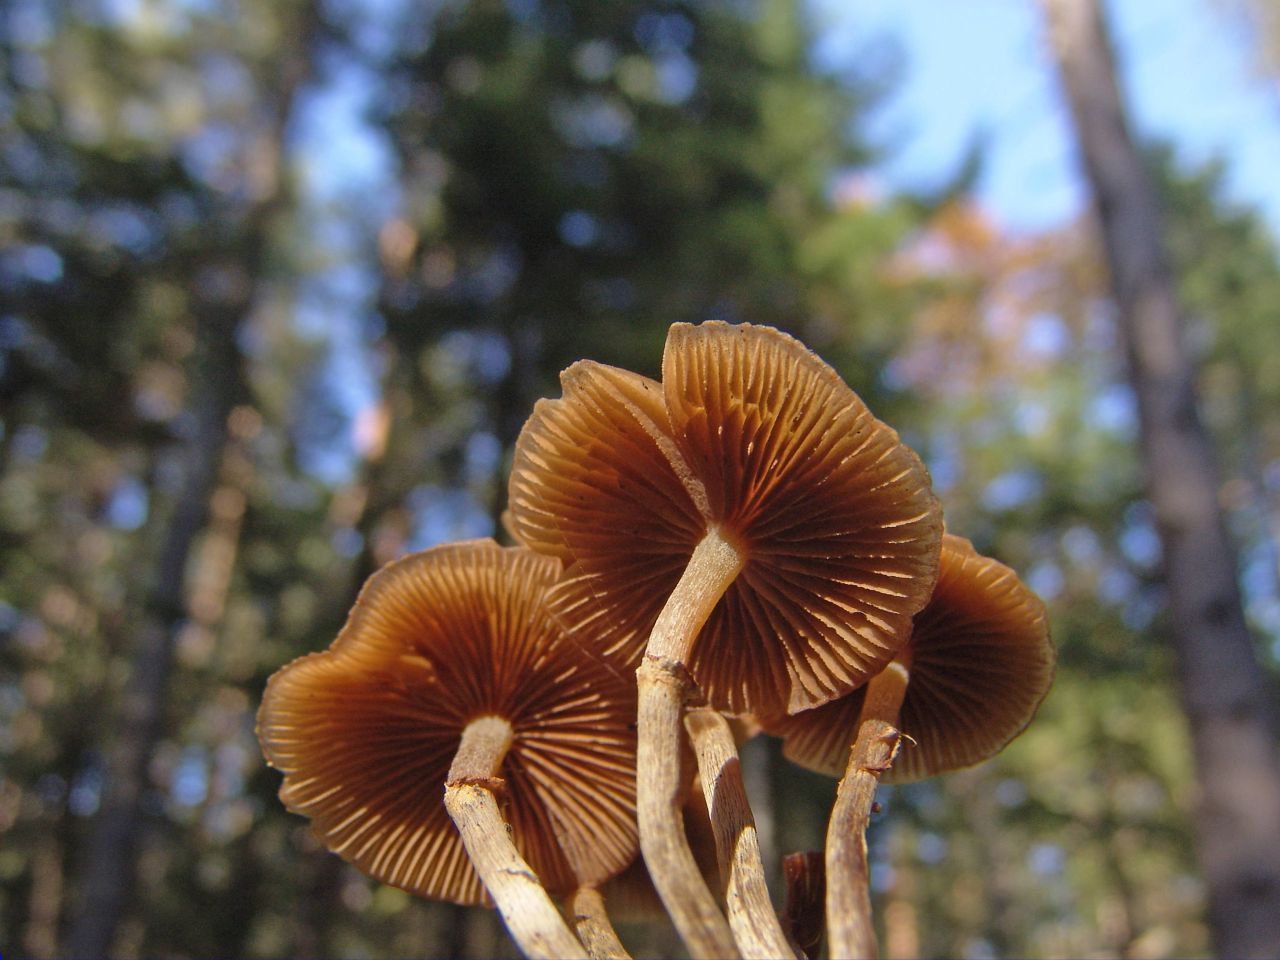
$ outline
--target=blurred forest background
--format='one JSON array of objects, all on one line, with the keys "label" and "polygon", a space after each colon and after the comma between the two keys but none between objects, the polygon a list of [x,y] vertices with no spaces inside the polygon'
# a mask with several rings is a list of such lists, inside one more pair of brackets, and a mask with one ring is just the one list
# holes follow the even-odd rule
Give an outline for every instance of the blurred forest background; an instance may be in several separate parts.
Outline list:
[{"label": "blurred forest background", "polygon": [[[330,643],[363,579],[382,562],[443,540],[496,534],[511,444],[536,397],[558,393],[557,371],[584,355],[655,376],[668,323],[713,318],[769,323],[797,334],[831,364],[928,462],[951,529],[1017,569],[1049,605],[1060,661],[1057,682],[1033,727],[992,763],[914,786],[886,790],[870,838],[877,914],[886,956],[1191,956],[1211,953],[1206,883],[1196,857],[1196,769],[1175,666],[1155,511],[1144,489],[1136,413],[1097,223],[1090,214],[1044,232],[1006,232],[972,195],[983,149],[939,159],[935,191],[895,193],[873,175],[883,151],[866,126],[904,66],[877,39],[837,70],[812,55],[821,22],[800,0],[505,0],[327,3],[316,0],[6,0],[0,9],[0,944],[4,956],[513,956],[491,914],[426,903],[370,881],[315,845],[303,820],[285,813],[253,733],[264,679],[287,660]],[[1166,145],[1144,143],[1180,293],[1261,681],[1273,701],[1280,669],[1280,250],[1258,213],[1224,197],[1222,164],[1185,168]],[[790,767],[770,740],[743,749],[767,858],[820,847],[835,783]],[[622,924],[623,936],[640,952],[678,949],[661,924]],[[1274,10],[1257,3],[1257,66],[1268,81]]]}]

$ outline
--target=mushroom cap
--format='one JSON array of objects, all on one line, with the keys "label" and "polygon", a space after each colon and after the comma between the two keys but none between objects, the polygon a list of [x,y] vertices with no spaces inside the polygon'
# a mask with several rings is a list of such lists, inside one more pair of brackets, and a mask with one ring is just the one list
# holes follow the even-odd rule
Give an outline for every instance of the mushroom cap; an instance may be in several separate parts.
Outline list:
[{"label": "mushroom cap", "polygon": [[[1026,727],[1049,690],[1055,667],[1055,652],[1049,637],[1044,605],[1006,565],[977,553],[968,540],[949,534],[943,538],[939,578],[931,601],[917,617],[910,647],[910,676],[898,720],[898,728],[916,743],[904,747],[882,780],[893,783],[910,782],[980,762],[997,753]],[[764,723],[766,731],[784,738],[783,755],[807,769],[842,777],[857,730],[866,687],[820,708]]]},{"label": "mushroom cap", "polygon": [[487,539],[436,547],[389,564],[369,579],[331,649],[297,659],[271,676],[258,717],[258,735],[269,762],[285,774],[279,796],[290,810],[311,818],[313,831],[329,848],[375,878],[422,896],[462,904],[486,903],[486,895],[443,803],[446,776],[467,722],[494,714],[510,721],[515,736],[498,774],[506,783],[499,796],[517,848],[553,894],[600,882],[623,869],[636,856],[634,680],[603,657],[585,652],[566,636],[544,608],[543,596],[559,575],[558,561],[522,548],[504,548]]},{"label": "mushroom cap", "polygon": [[582,360],[562,373],[562,398],[539,401],[517,442],[509,495],[512,526],[520,542],[564,561],[567,575],[548,601],[571,631],[588,630],[610,649],[638,664],[659,612],[708,528],[718,525],[747,555],[745,565],[704,626],[687,665],[711,705],[730,713],[798,711],[844,695],[892,661],[934,586],[942,522],[924,465],[824,362],[792,337],[768,327],[710,322],[699,325],[673,324],[667,337],[661,384],[630,372]]}]

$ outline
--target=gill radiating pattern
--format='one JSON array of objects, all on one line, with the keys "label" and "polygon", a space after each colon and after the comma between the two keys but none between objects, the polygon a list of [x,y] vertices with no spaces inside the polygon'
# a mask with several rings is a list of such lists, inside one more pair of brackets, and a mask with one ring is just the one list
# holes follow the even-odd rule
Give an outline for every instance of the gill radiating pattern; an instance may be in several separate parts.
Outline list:
[{"label": "gill radiating pattern", "polygon": [[335,851],[372,876],[430,898],[477,905],[486,897],[443,805],[443,786],[465,724],[478,716],[498,713],[510,721],[515,738],[498,775],[507,779],[507,811],[516,847],[554,893],[573,889],[580,873],[599,880],[623,868],[636,851],[634,816],[634,688],[626,671],[597,655],[586,656],[561,633],[540,602],[560,570],[555,559],[483,540],[437,548],[403,559],[376,574],[332,650],[298,659],[272,677],[259,718],[259,734],[270,762],[286,774],[280,796],[292,810],[312,818],[314,830]]},{"label": "gill radiating pattern", "polygon": [[703,479],[716,514],[746,546],[750,560],[709,620],[691,659],[691,669],[714,704],[733,712],[807,709],[842,695],[885,665],[906,636],[927,592],[919,588],[935,578],[941,522],[923,465],[891,428],[877,420],[831,368],[796,340],[769,328],[707,324],[696,327],[673,325],[664,359],[664,384],[671,423],[682,453]]},{"label": "gill radiating pattern", "polygon": [[[1048,636],[1043,604],[1006,565],[977,553],[966,539],[946,534],[943,543],[939,580],[929,604],[916,618],[910,646],[910,678],[898,720],[899,728],[911,738],[883,780],[893,783],[908,782],[979,762],[999,751],[1028,725],[1051,683],[1055,656]],[[767,731],[785,738],[784,754],[802,766],[837,777],[843,773],[865,696],[865,687],[831,703],[793,716],[765,722]]]},{"label": "gill radiating pattern", "polygon": [[[998,751],[1027,726],[1051,684],[1055,660],[1042,601],[1030,591],[1006,565],[977,553],[967,540],[949,535],[944,541],[946,577],[940,581],[935,600],[917,621],[917,639],[913,644],[912,679],[902,714],[904,723],[932,733],[929,747],[913,752],[892,779],[921,777],[924,771],[971,765]],[[965,731],[965,735],[945,738],[936,733],[949,728]]]},{"label": "gill radiating pattern", "polygon": [[536,549],[557,556],[568,565],[590,562],[602,553],[616,552],[618,536],[625,536],[637,552],[645,554],[682,552],[698,541],[704,525],[696,502],[660,441],[667,431],[661,393],[653,382],[626,371],[584,361],[572,366],[562,375],[563,397],[539,402],[517,441],[510,490],[512,520],[523,541]]},{"label": "gill radiating pattern", "polygon": [[706,497],[684,466],[672,461],[677,457],[668,435],[660,385],[633,373],[585,361],[571,366],[562,377],[564,393],[560,400],[540,401],[517,442],[510,494],[512,523],[524,543],[560,558],[567,566],[563,579],[547,596],[548,607],[567,629],[590,636],[609,655],[622,655],[633,668],[639,661],[653,623],[705,527],[699,504]]},{"label": "gill radiating pattern", "polygon": [[518,441],[510,488],[513,525],[520,540],[566,561],[566,575],[548,597],[558,620],[638,664],[660,610],[710,526],[721,525],[747,557],[744,569],[710,616],[689,659],[694,678],[716,707],[733,712],[807,708],[842,695],[882,667],[902,642],[934,582],[942,520],[923,465],[890,428],[877,420],[832,369],[799,342],[768,327],[673,324],[664,354],[662,383],[584,360],[565,371],[561,399],[540,402]]},{"label": "gill radiating pattern", "polygon": [[[290,809],[311,818],[314,830],[332,850],[375,877],[421,894],[466,903],[483,903],[483,890],[471,871],[442,803],[442,785],[461,733],[462,721],[435,692],[390,682],[387,673],[364,671],[345,656],[320,654],[296,663],[271,683],[260,722],[260,735],[271,763],[286,774],[280,797]],[[453,736],[426,735],[424,731],[454,730]]]}]

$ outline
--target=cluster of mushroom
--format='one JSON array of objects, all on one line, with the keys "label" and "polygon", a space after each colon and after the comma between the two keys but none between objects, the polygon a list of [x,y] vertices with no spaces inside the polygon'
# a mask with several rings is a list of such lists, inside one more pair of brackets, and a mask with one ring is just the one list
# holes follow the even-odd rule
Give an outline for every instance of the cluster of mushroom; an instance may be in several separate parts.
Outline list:
[{"label": "cluster of mushroom", "polygon": [[[332,649],[290,663],[270,680],[258,730],[269,761],[285,773],[282,800],[311,819],[321,840],[367,873],[421,895],[463,903],[482,903],[487,889],[519,947],[529,956],[625,956],[604,915],[597,887],[635,857],[637,840],[654,887],[693,957],[798,957],[805,953],[772,908],[728,716],[748,717],[785,741],[785,754],[802,765],[842,776],[825,857],[827,950],[832,957],[873,955],[863,835],[880,775],[904,781],[981,761],[1024,728],[1049,687],[1054,661],[1042,606],[1012,571],[947,533],[922,461],[821,360],[796,340],[769,327],[715,323],[671,326],[659,381],[586,360],[562,373],[563,397],[538,402],[516,445],[506,523],[519,547],[480,541],[444,546],[396,561],[371,578]],[[724,886],[714,895],[689,850],[682,813],[690,784],[679,757],[686,736],[695,750]],[[572,895],[573,930],[547,894]]]}]

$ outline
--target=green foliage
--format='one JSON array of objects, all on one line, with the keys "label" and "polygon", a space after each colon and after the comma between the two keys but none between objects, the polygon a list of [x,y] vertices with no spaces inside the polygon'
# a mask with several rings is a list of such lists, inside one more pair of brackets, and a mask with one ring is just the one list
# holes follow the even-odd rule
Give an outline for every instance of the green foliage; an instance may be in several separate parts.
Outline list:
[{"label": "green foliage", "polygon": [[[1157,551],[1134,452],[1134,419],[1092,249],[1077,228],[1030,241],[1003,237],[955,196],[938,208],[880,194],[862,172],[875,154],[859,133],[882,82],[816,71],[804,8],[794,0],[407,4],[384,46],[357,44],[333,9],[315,44],[299,47],[303,3],[50,5],[28,0],[0,23],[0,638],[0,923],[6,949],[54,956],[73,916],[114,715],[174,499],[179,447],[211,369],[200,349],[216,306],[241,308],[239,429],[226,444],[213,517],[193,543],[162,739],[152,758],[140,882],[116,943],[120,955],[397,955],[511,951],[488,915],[421,903],[370,883],[321,850],[275,796],[279,778],[263,766],[252,728],[263,684],[279,665],[331,642],[365,573],[389,556],[443,535],[489,530],[503,503],[507,449],[536,397],[554,393],[557,371],[582,356],[656,375],[668,323],[716,317],[772,324],[800,334],[921,451],[932,469],[950,528],[1016,568],[1048,600],[1061,666],[1038,721],[996,761],[957,776],[886,792],[871,842],[886,943],[916,943],[921,955],[1201,954],[1206,948],[1191,847],[1189,751],[1162,633]],[[1197,330],[1209,417],[1230,469],[1224,492],[1243,551],[1251,617],[1264,643],[1280,635],[1274,568],[1280,452],[1280,260],[1255,215],[1223,203],[1217,168],[1186,175],[1156,158],[1171,221],[1170,248]],[[318,200],[290,132],[310,107],[281,99],[287,51],[317,94],[363,55],[375,127],[394,157],[388,221],[369,224],[366,197]],[[775,852],[819,847],[835,785],[791,767],[763,741],[746,752],[761,824],[771,824]],[[359,398],[365,445],[348,452],[353,402],[339,390],[333,317],[306,322],[325,290],[346,284],[378,291],[353,367],[367,368],[377,395]],[[667,933],[644,925],[626,932],[658,954],[671,948]],[[318,449],[343,463],[327,473],[308,459]]]}]

